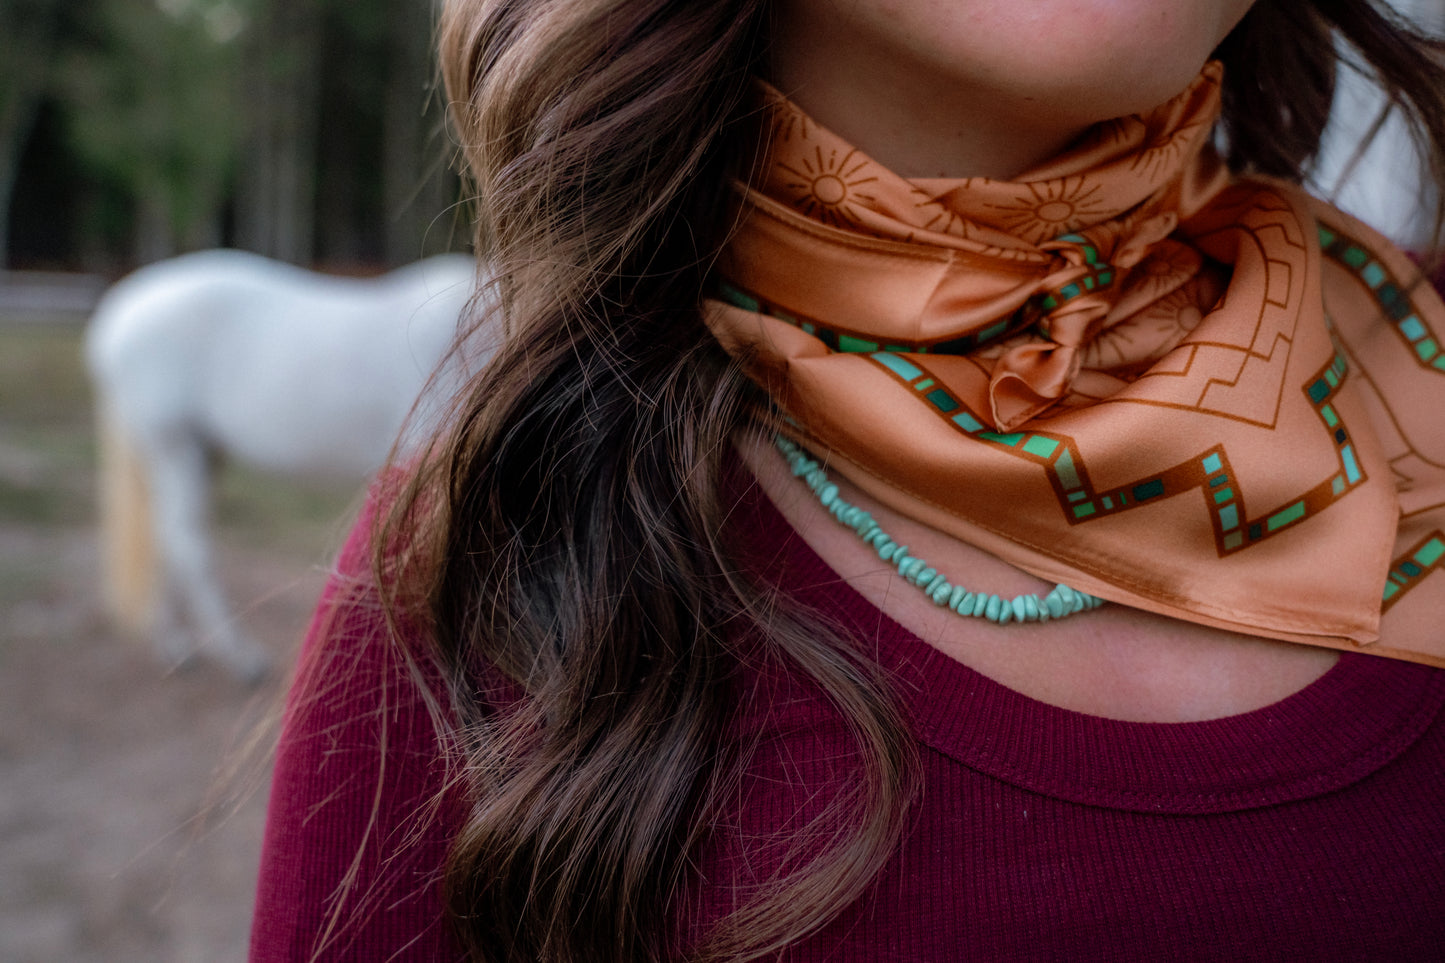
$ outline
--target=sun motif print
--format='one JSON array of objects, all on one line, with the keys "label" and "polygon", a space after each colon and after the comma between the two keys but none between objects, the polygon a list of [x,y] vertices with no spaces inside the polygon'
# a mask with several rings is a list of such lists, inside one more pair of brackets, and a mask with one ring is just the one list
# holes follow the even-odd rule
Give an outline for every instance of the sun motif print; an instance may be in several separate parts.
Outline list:
[{"label": "sun motif print", "polygon": [[875,200],[867,194],[867,187],[877,181],[877,175],[870,173],[873,162],[856,150],[841,152],[815,146],[813,151],[799,155],[794,163],[783,163],[778,166],[785,175],[783,185],[793,206],[802,213],[832,226],[857,225],[859,220],[856,204]]},{"label": "sun motif print", "polygon": [[1101,186],[1082,177],[1026,184],[1009,202],[989,204],[992,222],[1001,228],[1034,244],[1040,244],[1071,232],[1080,226],[1108,216],[1109,208],[1104,202]]}]

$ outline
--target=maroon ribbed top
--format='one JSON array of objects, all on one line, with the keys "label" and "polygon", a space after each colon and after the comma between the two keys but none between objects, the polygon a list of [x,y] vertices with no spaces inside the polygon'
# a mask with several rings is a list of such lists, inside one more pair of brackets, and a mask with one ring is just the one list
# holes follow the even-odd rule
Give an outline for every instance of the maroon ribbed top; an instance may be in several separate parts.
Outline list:
[{"label": "maroon ribbed top", "polygon": [[[1351,653],[1301,692],[1255,712],[1207,722],[1168,724],[1120,722],[1052,707],[1005,688],[929,647],[853,593],[791,530],[765,497],[752,490],[739,517],[764,570],[778,575],[800,602],[835,617],[891,675],[919,740],[923,783],[904,841],[865,896],[824,930],[784,955],[789,961],[1110,960],[1445,960],[1445,671]],[[384,644],[374,605],[350,604],[308,639],[302,670],[279,751],[253,933],[253,961],[305,960],[363,838],[357,888],[323,960],[453,959],[458,955],[442,927],[435,883],[454,809],[412,836],[416,806],[438,790],[425,716]],[[775,868],[778,853],[765,840],[815,817],[837,781],[851,778],[852,740],[814,692],[784,677],[749,675],[739,726],[764,733],[734,816],[701,860],[700,913],[704,925]],[[341,570],[364,567],[363,535],[352,535]],[[391,722],[384,750],[378,746],[381,717]],[[388,760],[378,797],[378,761]]]}]

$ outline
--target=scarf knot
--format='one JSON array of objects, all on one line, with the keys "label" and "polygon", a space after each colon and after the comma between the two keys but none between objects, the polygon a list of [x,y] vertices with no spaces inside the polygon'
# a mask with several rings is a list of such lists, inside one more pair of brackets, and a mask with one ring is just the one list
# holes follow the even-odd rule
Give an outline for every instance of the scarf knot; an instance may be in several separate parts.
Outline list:
[{"label": "scarf knot", "polygon": [[1105,223],[1076,233],[1068,233],[1038,246],[1053,259],[1025,310],[1037,316],[1032,326],[1039,336],[1007,347],[997,361],[989,380],[990,415],[996,431],[1011,432],[1068,394],[1080,370],[1086,350],[1110,324],[1121,320],[1116,309],[1125,290],[1128,277],[1178,225],[1178,215],[1172,210]]}]

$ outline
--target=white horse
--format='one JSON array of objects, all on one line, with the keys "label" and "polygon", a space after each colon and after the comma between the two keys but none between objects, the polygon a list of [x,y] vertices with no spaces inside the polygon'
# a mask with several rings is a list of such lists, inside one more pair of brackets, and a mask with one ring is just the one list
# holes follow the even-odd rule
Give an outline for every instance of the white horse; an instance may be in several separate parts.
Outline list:
[{"label": "white horse", "polygon": [[[218,585],[209,550],[210,466],[216,453],[274,473],[361,480],[381,465],[415,403],[419,411],[412,423],[427,421],[418,395],[458,334],[458,322],[478,282],[476,261],[462,254],[432,258],[372,280],[329,277],[239,251],[216,250],[182,256],[142,268],[116,284],[102,297],[87,334],[86,355],[97,393],[101,440],[101,506],[109,610],[124,628],[154,635],[163,656],[178,663],[200,646],[244,678],[259,678],[270,664],[266,649],[239,629]],[[433,402],[458,382],[440,375],[428,394]]]}]

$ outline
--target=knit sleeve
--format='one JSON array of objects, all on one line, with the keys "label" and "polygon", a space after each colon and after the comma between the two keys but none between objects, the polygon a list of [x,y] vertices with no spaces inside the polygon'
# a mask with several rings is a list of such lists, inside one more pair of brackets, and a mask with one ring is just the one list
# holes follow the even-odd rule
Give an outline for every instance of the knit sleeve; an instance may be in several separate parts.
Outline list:
[{"label": "knit sleeve", "polygon": [[441,869],[456,822],[456,809],[444,793],[440,751],[426,703],[382,615],[374,588],[368,590],[370,512],[365,512],[346,545],[310,625],[288,700],[276,757],[262,853],[250,953],[252,963],[321,961],[462,960],[444,920],[440,896]]}]

